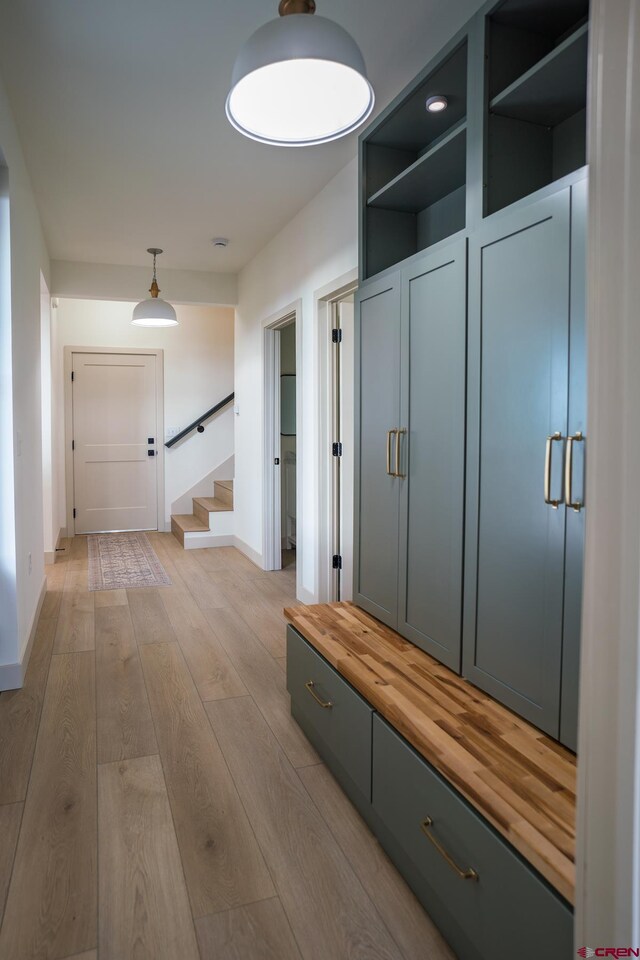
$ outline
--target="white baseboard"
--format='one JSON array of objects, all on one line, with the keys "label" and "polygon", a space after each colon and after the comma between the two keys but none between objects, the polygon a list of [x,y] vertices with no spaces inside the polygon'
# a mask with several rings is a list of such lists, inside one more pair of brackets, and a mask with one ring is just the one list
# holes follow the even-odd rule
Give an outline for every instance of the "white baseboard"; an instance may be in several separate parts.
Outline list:
[{"label": "white baseboard", "polygon": [[20,689],[23,685],[35,637],[39,619],[47,588],[46,576],[43,581],[36,609],[32,621],[29,637],[20,662],[11,664],[0,665],[0,691]]},{"label": "white baseboard", "polygon": [[44,558],[45,565],[50,565],[54,563],[56,558],[56,552],[59,545],[61,539],[66,536],[66,528],[60,528],[55,542],[53,551],[45,551]]},{"label": "white baseboard", "polygon": [[236,548],[261,569],[265,569],[263,558],[263,556],[248,545],[240,538],[234,535],[233,544]]},{"label": "white baseboard", "polygon": [[311,592],[304,588],[300,588],[299,595],[297,598],[298,602],[308,605],[312,605],[317,602],[315,596]]},{"label": "white baseboard", "polygon": [[209,534],[197,532],[198,533],[185,533],[184,540],[184,549],[188,550],[209,548],[227,546],[234,546],[235,544],[233,535],[221,535]]}]

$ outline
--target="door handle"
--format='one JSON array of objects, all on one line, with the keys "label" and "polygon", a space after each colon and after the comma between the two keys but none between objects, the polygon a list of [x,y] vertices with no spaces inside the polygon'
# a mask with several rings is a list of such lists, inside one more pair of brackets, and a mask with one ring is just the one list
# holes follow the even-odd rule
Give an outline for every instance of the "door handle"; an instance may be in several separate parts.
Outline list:
[{"label": "door handle", "polygon": [[391,449],[391,439],[392,435],[396,435],[396,445],[397,443],[397,428],[394,428],[387,431],[386,436],[386,474],[392,477],[396,475],[391,469],[391,462],[392,458]]},{"label": "door handle", "polygon": [[398,478],[404,479],[406,475],[400,472],[401,464],[401,437],[407,433],[407,428],[398,428],[396,432],[395,468],[394,476]]},{"label": "door handle", "polygon": [[574,501],[572,490],[573,454],[573,448],[574,442],[584,442],[585,438],[580,430],[573,435],[568,437],[567,441],[565,457],[565,500],[566,506],[571,508],[576,512],[580,512],[584,505],[581,501]]},{"label": "door handle", "polygon": [[545,462],[544,485],[544,500],[546,504],[551,505],[553,509],[557,509],[562,500],[551,498],[552,453],[553,443],[562,441],[562,435],[558,430],[555,433],[547,437],[546,443]]}]

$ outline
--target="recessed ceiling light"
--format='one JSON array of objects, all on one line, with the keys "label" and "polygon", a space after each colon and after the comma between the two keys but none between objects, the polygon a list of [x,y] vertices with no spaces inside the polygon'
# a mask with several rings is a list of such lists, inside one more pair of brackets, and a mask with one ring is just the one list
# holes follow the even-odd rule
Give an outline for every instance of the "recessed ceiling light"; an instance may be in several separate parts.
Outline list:
[{"label": "recessed ceiling light", "polygon": [[347,31],[331,20],[315,15],[315,0],[280,0],[278,19],[267,22],[252,35],[242,48],[234,65],[231,88],[226,103],[226,113],[231,124],[245,136],[264,143],[281,146],[309,146],[335,140],[355,130],[370,114],[374,105],[373,89],[367,78],[365,64],[360,49]]},{"label": "recessed ceiling light", "polygon": [[224,237],[216,237],[211,240],[212,245],[215,247],[223,248],[227,247],[229,243],[229,239]]},{"label": "recessed ceiling light", "polygon": [[448,101],[446,97],[439,95],[435,95],[429,97],[426,101],[426,110],[432,113],[438,113],[444,111],[448,105]]}]

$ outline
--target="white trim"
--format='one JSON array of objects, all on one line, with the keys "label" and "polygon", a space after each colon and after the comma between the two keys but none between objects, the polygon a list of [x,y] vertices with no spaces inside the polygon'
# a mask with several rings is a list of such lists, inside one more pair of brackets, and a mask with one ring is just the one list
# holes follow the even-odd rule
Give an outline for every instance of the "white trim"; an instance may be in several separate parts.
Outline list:
[{"label": "white trim", "polygon": [[589,417],[585,570],[583,612],[578,781],[576,946],[640,946],[640,809],[639,713],[640,693],[640,512],[637,504],[640,487],[640,326],[638,319],[640,280],[637,262],[640,234],[640,0],[592,0],[590,38],[588,294],[588,401]]},{"label": "white trim", "polygon": [[[264,413],[262,443],[263,483],[263,553],[260,566],[267,570],[278,570],[281,566],[281,537],[279,521],[281,479],[273,470],[272,453],[276,444],[275,427],[279,419],[278,413],[279,393],[276,389],[275,372],[280,360],[276,353],[276,332],[293,322],[296,326],[296,421],[301,426],[303,415],[302,366],[302,299],[300,298],[262,321],[263,409]],[[301,467],[303,461],[304,431],[298,426],[296,440],[296,499],[297,535],[296,593],[299,597],[301,588],[304,527]]]},{"label": "white trim", "polygon": [[47,590],[47,580],[46,575],[43,580],[36,609],[33,617],[27,643],[20,662],[11,664],[0,665],[0,691],[20,689],[23,685],[31,654],[41,612]]},{"label": "white trim", "polygon": [[335,598],[331,596],[331,555],[333,501],[332,468],[326,454],[332,439],[332,426],[329,414],[332,387],[330,353],[330,333],[332,325],[331,306],[349,294],[355,292],[358,286],[358,270],[355,268],[314,292],[314,314],[316,324],[318,368],[317,387],[318,419],[318,493],[316,507],[316,525],[317,535],[315,597],[310,602],[328,602]]},{"label": "white trim", "polygon": [[236,537],[232,534],[222,535],[209,534],[202,532],[192,532],[184,533],[183,549],[188,550],[210,548],[229,546],[235,546]]},{"label": "white trim", "polygon": [[250,560],[261,569],[265,569],[263,556],[247,544],[247,543],[237,536],[233,536],[233,545]]},{"label": "white trim", "polygon": [[156,445],[157,485],[157,531],[165,532],[170,529],[165,518],[165,482],[164,411],[164,349],[147,348],[87,347],[70,345],[64,347],[64,385],[65,455],[66,531],[70,537],[75,536],[75,525],[73,517],[74,488],[73,483],[73,458],[71,444],[73,437],[73,412],[71,383],[73,353],[119,355],[152,356],[156,357],[156,419],[157,441]]},{"label": "white trim", "polygon": [[63,528],[60,528],[54,546],[54,552],[45,551],[45,565],[51,565],[55,562],[56,556],[56,552],[60,542],[61,538],[66,537],[66,533]]}]

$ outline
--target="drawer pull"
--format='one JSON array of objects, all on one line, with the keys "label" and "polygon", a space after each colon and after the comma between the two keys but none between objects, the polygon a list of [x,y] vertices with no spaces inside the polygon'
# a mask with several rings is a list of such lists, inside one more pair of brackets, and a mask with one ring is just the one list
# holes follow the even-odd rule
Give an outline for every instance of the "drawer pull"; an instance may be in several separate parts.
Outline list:
[{"label": "drawer pull", "polygon": [[465,871],[460,868],[451,856],[432,833],[431,829],[433,825],[433,819],[427,816],[421,823],[421,829],[429,841],[433,844],[436,849],[451,868],[461,879],[469,879],[479,881],[479,874],[471,867]]},{"label": "drawer pull", "polygon": [[306,690],[307,689],[314,699],[322,708],[326,709],[330,709],[334,706],[332,701],[325,701],[321,699],[315,691],[315,686],[313,681],[309,681],[305,683]]}]

